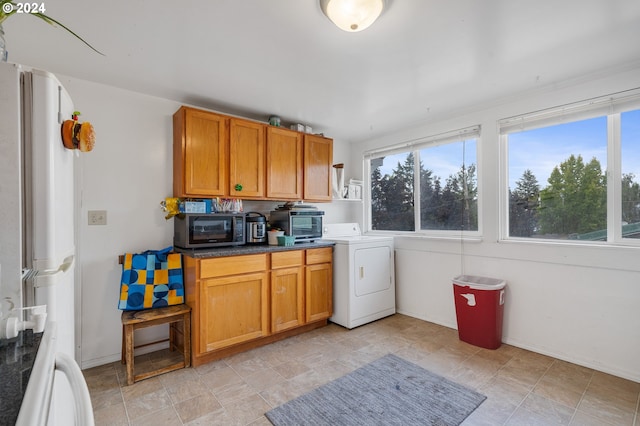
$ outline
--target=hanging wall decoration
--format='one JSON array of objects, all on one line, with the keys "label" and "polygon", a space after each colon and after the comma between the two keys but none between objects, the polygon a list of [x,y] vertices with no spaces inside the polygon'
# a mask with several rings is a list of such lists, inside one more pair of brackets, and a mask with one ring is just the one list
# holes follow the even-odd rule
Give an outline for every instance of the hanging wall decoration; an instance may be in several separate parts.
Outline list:
[{"label": "hanging wall decoration", "polygon": [[93,127],[90,122],[78,123],[78,117],[81,112],[75,111],[72,116],[72,120],[65,120],[62,125],[61,132],[63,144],[65,148],[73,150],[78,149],[83,152],[88,152],[93,149],[95,142],[95,132]]}]

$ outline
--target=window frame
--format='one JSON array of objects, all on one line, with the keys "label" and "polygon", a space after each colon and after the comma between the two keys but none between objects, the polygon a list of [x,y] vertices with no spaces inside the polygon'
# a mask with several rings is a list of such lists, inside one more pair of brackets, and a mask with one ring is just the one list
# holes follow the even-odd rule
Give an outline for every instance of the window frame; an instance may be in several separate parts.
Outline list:
[{"label": "window frame", "polygon": [[[640,109],[640,87],[629,90],[534,112],[498,120],[498,126],[500,175],[499,179],[500,209],[499,213],[500,227],[500,241],[513,241],[537,244],[544,243],[572,245],[619,246],[640,246],[640,239],[622,238],[622,166],[621,113]],[[509,168],[508,135],[516,130],[530,130],[588,119],[598,117],[606,117],[607,127],[607,157],[606,162],[607,193],[606,241],[601,241],[516,237],[509,235]]]},{"label": "window frame", "polygon": [[[475,239],[480,239],[482,235],[482,214],[481,155],[481,125],[476,125],[416,139],[399,144],[373,150],[365,151],[363,155],[364,184],[365,188],[363,192],[365,232],[374,234],[428,237],[459,240],[461,237]],[[436,230],[420,229],[421,220],[420,213],[420,191],[415,189],[420,187],[420,150],[462,141],[475,139],[476,149],[476,157],[475,161],[476,171],[478,229],[473,231],[464,229],[456,230]],[[414,153],[414,223],[415,231],[384,230],[372,230],[371,160],[386,155],[394,155],[400,153]]]}]

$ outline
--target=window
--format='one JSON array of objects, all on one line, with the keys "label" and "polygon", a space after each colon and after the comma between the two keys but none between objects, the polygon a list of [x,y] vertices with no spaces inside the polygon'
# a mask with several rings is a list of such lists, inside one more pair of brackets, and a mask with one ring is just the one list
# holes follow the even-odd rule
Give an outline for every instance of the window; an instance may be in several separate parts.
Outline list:
[{"label": "window", "polygon": [[559,238],[565,239],[606,228],[606,183],[605,174],[607,146],[607,117],[595,118],[508,134],[509,148],[509,235],[519,237]]},{"label": "window", "polygon": [[501,138],[506,151],[507,214],[506,236],[513,238],[533,238],[551,240],[616,241],[640,237],[640,108],[640,94],[626,93],[500,121]]},{"label": "window", "polygon": [[622,238],[640,239],[640,121],[640,109],[636,110],[623,112],[620,119],[621,137],[621,168],[622,172],[621,183],[621,218],[620,229]]},{"label": "window", "polygon": [[475,138],[426,148],[419,151],[420,158],[425,165],[420,167],[420,230],[478,230],[478,214],[477,181],[476,171],[477,167],[476,142]]},{"label": "window", "polygon": [[424,139],[396,148],[365,154],[369,168],[369,187],[371,198],[369,216],[370,230],[428,232],[467,231],[478,232],[477,140],[480,128],[477,126]]},{"label": "window", "polygon": [[374,158],[370,160],[371,168],[371,230],[415,231],[414,188],[414,162],[415,158],[413,152],[404,152],[399,154]]}]

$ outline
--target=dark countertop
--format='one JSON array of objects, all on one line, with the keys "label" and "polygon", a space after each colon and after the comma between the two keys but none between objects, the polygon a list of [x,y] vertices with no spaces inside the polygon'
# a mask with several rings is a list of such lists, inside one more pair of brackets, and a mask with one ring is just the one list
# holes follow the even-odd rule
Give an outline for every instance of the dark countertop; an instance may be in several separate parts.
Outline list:
[{"label": "dark countertop", "polygon": [[195,258],[200,258],[221,257],[242,255],[255,254],[308,249],[327,247],[332,247],[336,244],[332,241],[316,240],[315,242],[309,243],[297,243],[292,246],[280,246],[263,244],[255,245],[249,245],[226,247],[203,249],[181,249],[175,246],[174,250],[188,256]]},{"label": "dark countertop", "polygon": [[14,425],[17,419],[39,346],[42,337],[42,333],[33,333],[31,329],[19,333],[18,337],[11,339],[0,339],[0,425]]}]

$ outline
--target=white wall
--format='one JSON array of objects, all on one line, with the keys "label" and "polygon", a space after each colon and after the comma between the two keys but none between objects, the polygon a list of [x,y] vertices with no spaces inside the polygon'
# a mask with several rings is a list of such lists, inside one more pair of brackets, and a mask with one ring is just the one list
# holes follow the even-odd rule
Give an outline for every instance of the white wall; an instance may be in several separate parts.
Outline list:
[{"label": "white wall", "polygon": [[[78,240],[78,268],[81,297],[81,359],[83,367],[98,365],[117,359],[121,346],[120,312],[117,308],[121,267],[118,263],[118,255],[131,251],[164,248],[172,243],[172,223],[165,220],[158,203],[172,193],[172,147],[171,143],[172,115],[179,107],[177,103],[88,82],[58,76],[74,101],[75,108],[82,113],[80,120],[92,122],[96,131],[96,143],[92,152],[80,154],[80,172],[77,178],[80,200]],[[107,226],[88,226],[87,217],[88,210],[107,210]],[[150,338],[155,337],[159,330],[148,333]]]},{"label": "white wall", "polygon": [[[93,152],[80,154],[79,170],[77,181],[80,204],[78,238],[78,279],[81,295],[79,324],[80,360],[83,369],[120,359],[121,341],[120,312],[117,308],[121,267],[117,261],[118,255],[130,252],[163,248],[172,244],[173,222],[165,220],[159,204],[166,197],[172,195],[172,115],[181,105],[176,102],[64,76],[58,76],[74,101],[75,108],[81,112],[81,121],[89,121],[94,125],[97,137]],[[326,211],[328,220],[341,222],[350,216],[346,205],[330,203],[319,206]],[[157,327],[141,331],[136,337],[143,343],[167,337],[166,328]],[[107,226],[88,226],[86,213],[90,210],[107,210]],[[245,211],[256,210],[267,213],[278,203],[266,202],[245,202]],[[334,160],[347,163],[349,154],[348,148],[334,140]]]},{"label": "white wall", "polygon": [[640,382],[640,248],[499,242],[498,178],[499,174],[497,120],[512,116],[633,88],[640,87],[640,69],[633,69],[564,83],[497,103],[475,111],[461,111],[459,116],[427,121],[423,125],[353,146],[353,165],[359,165],[363,151],[478,124],[482,124],[482,136],[479,148],[479,176],[482,194],[481,215],[482,241],[455,241],[439,239],[396,237],[397,308],[399,312],[454,328],[456,322],[451,279],[461,273],[506,279],[508,283],[503,334],[503,342],[553,356]]}]

